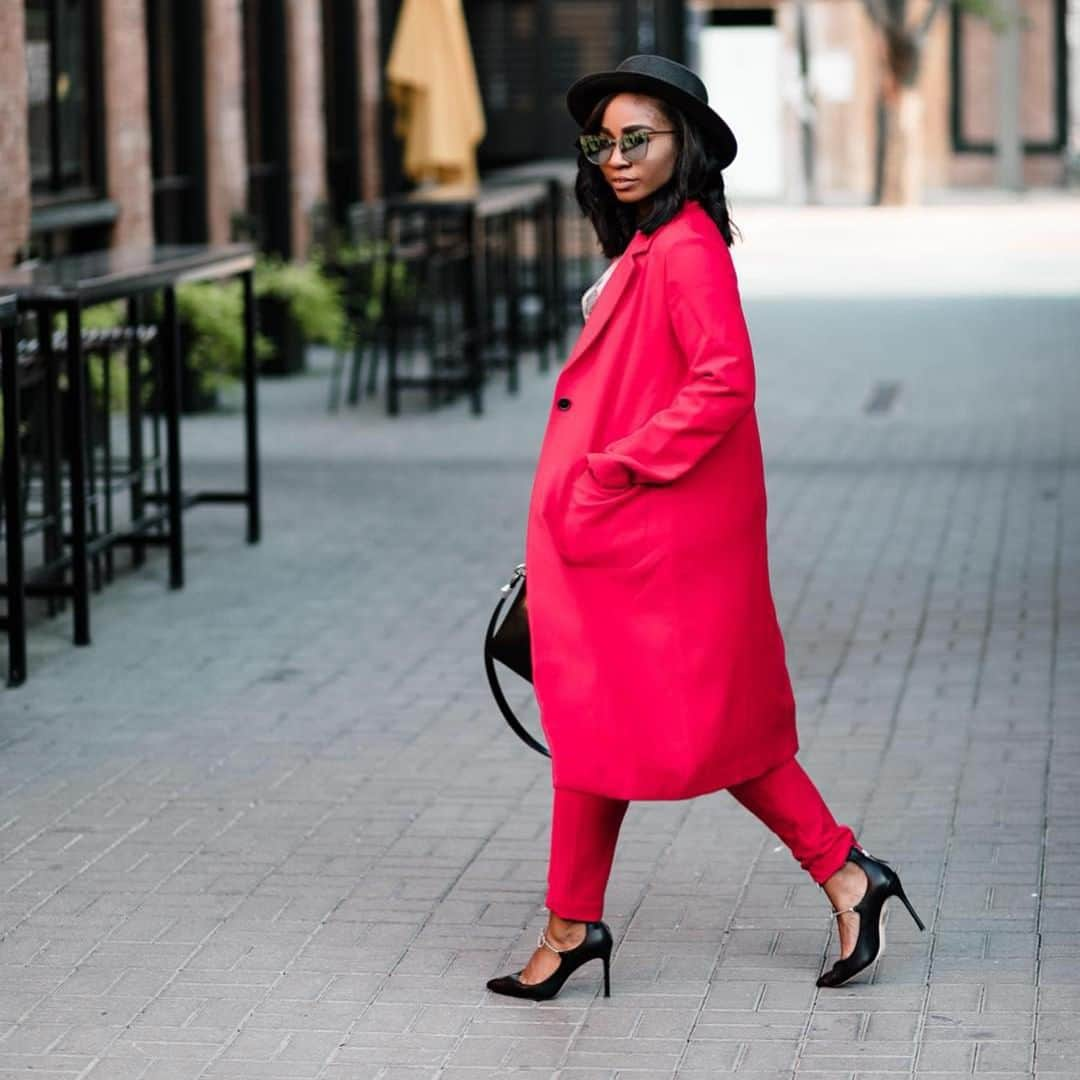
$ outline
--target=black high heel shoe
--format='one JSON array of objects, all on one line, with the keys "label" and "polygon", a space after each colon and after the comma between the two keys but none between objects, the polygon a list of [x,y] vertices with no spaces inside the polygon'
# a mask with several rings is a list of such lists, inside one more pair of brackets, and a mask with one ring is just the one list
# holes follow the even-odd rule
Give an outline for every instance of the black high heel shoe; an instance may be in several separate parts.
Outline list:
[{"label": "black high heel shoe", "polygon": [[588,961],[598,958],[603,959],[604,997],[610,997],[610,959],[613,941],[610,929],[601,921],[586,923],[585,937],[580,944],[572,948],[558,949],[549,942],[544,931],[539,934],[538,947],[544,947],[560,956],[560,965],[549,977],[538,983],[527,984],[520,981],[519,973],[494,978],[488,981],[487,988],[496,993],[539,1001],[555,997],[571,974]]},{"label": "black high heel shoe", "polygon": [[859,915],[859,932],[855,947],[850,955],[838,961],[818,978],[816,986],[832,988],[842,986],[874,963],[884,951],[884,935],[883,922],[885,902],[894,896],[900,899],[921,931],[926,930],[924,925],[905,894],[899,876],[886,863],[871,856],[857,847],[852,847],[847,860],[864,870],[868,883],[866,892],[854,907],[833,913],[835,917],[852,911]]}]

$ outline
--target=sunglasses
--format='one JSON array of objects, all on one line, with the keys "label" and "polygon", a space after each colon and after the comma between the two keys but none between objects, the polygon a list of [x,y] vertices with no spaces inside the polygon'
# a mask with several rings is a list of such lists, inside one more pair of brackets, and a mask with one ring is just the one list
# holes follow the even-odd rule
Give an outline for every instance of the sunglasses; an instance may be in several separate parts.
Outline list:
[{"label": "sunglasses", "polygon": [[640,161],[646,158],[650,139],[656,135],[675,134],[673,130],[658,131],[646,129],[640,129],[625,133],[616,140],[604,135],[596,134],[583,134],[578,137],[575,144],[588,161],[596,165],[604,165],[609,161],[617,144],[623,159],[632,162]]}]

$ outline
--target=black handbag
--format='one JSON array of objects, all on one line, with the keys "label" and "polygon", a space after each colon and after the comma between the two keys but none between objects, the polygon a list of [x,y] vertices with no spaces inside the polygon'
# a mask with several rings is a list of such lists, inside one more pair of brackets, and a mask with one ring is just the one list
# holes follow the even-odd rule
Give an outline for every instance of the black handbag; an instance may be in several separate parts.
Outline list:
[{"label": "black handbag", "polygon": [[515,570],[510,580],[501,590],[502,595],[495,607],[486,632],[484,644],[484,664],[489,685],[498,707],[512,730],[527,746],[550,758],[550,751],[529,733],[513,712],[500,685],[495,662],[501,663],[523,679],[532,682],[532,671],[526,590],[525,565],[521,564]]}]

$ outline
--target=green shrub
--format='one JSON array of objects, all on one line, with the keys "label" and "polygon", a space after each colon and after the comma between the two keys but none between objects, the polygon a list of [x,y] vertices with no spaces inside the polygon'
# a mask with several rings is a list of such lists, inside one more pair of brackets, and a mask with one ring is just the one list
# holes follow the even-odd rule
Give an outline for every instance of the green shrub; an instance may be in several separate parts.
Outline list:
[{"label": "green shrub", "polygon": [[325,273],[319,263],[314,260],[304,263],[287,262],[276,257],[264,256],[258,260],[255,281],[256,296],[273,297],[287,304],[290,313],[307,341],[335,346],[344,340],[347,325],[340,284]]},{"label": "green shrub", "polygon": [[[223,282],[200,282],[184,284],[177,288],[177,312],[182,327],[186,328],[187,364],[197,376],[200,388],[207,392],[212,392],[240,378],[243,372],[244,350],[243,285],[237,279]],[[260,333],[256,339],[256,358],[261,359],[272,354],[273,345]]]}]

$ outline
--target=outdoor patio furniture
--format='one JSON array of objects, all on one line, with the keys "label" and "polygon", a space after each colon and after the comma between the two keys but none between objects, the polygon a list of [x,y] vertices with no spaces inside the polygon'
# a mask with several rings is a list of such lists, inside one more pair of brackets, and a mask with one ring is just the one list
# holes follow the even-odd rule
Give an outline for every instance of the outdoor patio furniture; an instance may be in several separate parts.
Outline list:
[{"label": "outdoor patio furniture", "polygon": [[489,187],[520,184],[526,182],[541,182],[550,186],[552,205],[556,207],[554,226],[554,241],[558,255],[554,262],[556,296],[562,296],[563,302],[558,308],[562,332],[570,325],[578,325],[581,320],[580,300],[583,293],[603,271],[607,262],[598,248],[592,226],[582,213],[576,199],[575,189],[578,167],[575,160],[550,158],[536,160],[488,171],[482,178],[483,185]]},{"label": "outdoor patio furniture", "polygon": [[387,209],[388,267],[382,293],[386,324],[386,398],[388,414],[398,414],[403,391],[413,389],[425,390],[430,408],[448,401],[462,391],[469,392],[477,412],[482,389],[478,366],[480,347],[476,309],[473,210],[456,203],[433,206],[406,203]]},{"label": "outdoor patio furniture", "polygon": [[379,358],[386,345],[385,292],[390,265],[384,206],[381,201],[356,203],[349,208],[347,240],[336,247],[330,256],[329,267],[341,282],[348,325],[348,340],[336,349],[331,373],[328,409],[335,412],[340,405],[343,379],[346,385],[345,400],[350,406],[359,403],[362,386],[369,397],[376,392],[379,373]]},{"label": "outdoor patio furniture", "polygon": [[[87,364],[98,372],[99,392],[88,394],[87,469],[89,525],[88,548],[91,558],[93,589],[100,592],[103,581],[113,581],[115,548],[120,545],[130,546],[134,566],[143,563],[147,544],[165,541],[164,527],[169,499],[164,477],[167,466],[164,435],[163,378],[157,326],[133,324],[104,330],[84,331],[82,347]],[[120,358],[123,362],[123,377],[127,383],[124,446],[117,446],[111,415]],[[115,500],[120,493],[126,493],[129,511],[124,525]],[[143,443],[148,433],[151,445],[148,454]],[[147,515],[151,504],[157,509],[153,517]]]},{"label": "outdoor patio furniture", "polygon": [[[522,277],[521,227],[534,229],[533,252],[547,267],[536,276],[538,287],[540,366],[548,364],[545,348],[553,338],[555,297],[550,267],[558,251],[549,241],[551,206],[549,188],[543,184],[522,184],[490,188],[436,187],[421,189],[387,201],[387,216],[391,251],[408,244],[426,246],[404,279],[424,283],[428,295],[411,297],[391,288],[386,307],[388,338],[388,411],[397,412],[401,391],[411,388],[426,389],[432,401],[460,392],[468,393],[474,414],[483,411],[483,390],[491,367],[506,368],[511,392],[517,388],[519,358],[524,342],[521,317]],[[430,346],[431,365],[418,374],[404,370],[401,331],[422,309],[425,303],[437,334]],[[438,323],[439,312],[453,312],[454,319]]]},{"label": "outdoor patio furniture", "polygon": [[[137,563],[148,544],[168,547],[170,587],[179,588],[184,583],[183,509],[201,503],[239,503],[247,509],[247,540],[254,544],[260,537],[253,286],[254,252],[246,245],[114,249],[72,256],[0,274],[0,292],[13,292],[19,311],[32,312],[37,323],[37,344],[24,351],[42,370],[49,431],[44,439],[41,490],[45,543],[44,563],[20,592],[72,601],[75,644],[89,644],[90,569],[97,587],[112,574],[112,550],[119,545],[130,546]],[[182,484],[179,393],[181,358],[179,352],[176,289],[181,282],[238,276],[242,278],[244,298],[244,436],[245,484],[241,490],[185,491]],[[115,353],[125,354],[133,392],[129,396],[127,454],[114,456],[110,423],[105,423],[103,441],[90,444],[91,414],[87,380],[90,358],[104,358],[104,392],[108,394]],[[164,455],[157,427],[152,425],[152,454],[143,453],[143,377],[140,355],[153,351],[154,406],[164,423]],[[114,331],[83,331],[83,308],[116,299],[127,299],[130,324]],[[138,299],[156,292],[161,294],[162,321],[156,330],[134,323]],[[5,411],[18,408],[17,371],[5,361]],[[122,523],[115,514],[114,494],[123,488],[129,492],[130,512]],[[13,491],[22,478],[5,458],[5,491]],[[10,569],[4,594],[19,591]],[[65,329],[53,330],[57,313],[65,315]],[[62,380],[65,388],[62,403],[56,400]],[[14,504],[10,496],[4,500],[8,514]]]}]

